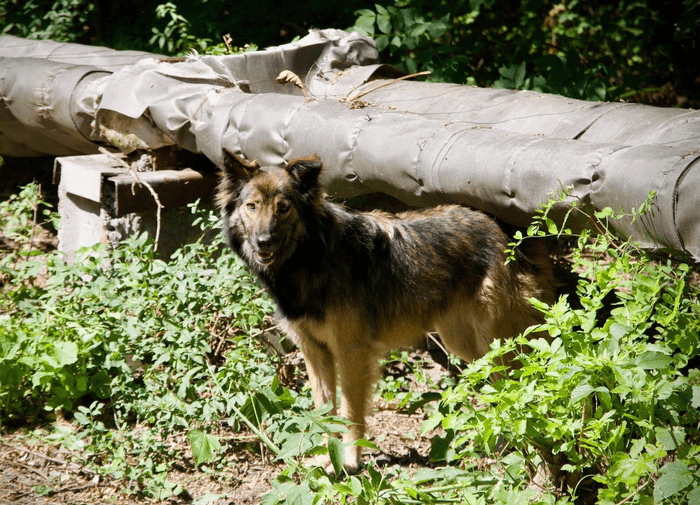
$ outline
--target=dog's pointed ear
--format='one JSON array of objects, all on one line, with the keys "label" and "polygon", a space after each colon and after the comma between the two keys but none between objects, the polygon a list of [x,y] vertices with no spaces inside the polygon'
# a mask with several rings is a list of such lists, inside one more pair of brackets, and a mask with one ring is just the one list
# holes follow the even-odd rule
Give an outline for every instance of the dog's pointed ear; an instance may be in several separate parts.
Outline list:
[{"label": "dog's pointed ear", "polygon": [[253,176],[260,166],[256,159],[255,161],[247,162],[225,149],[223,151],[223,159],[224,165],[223,172],[226,178],[232,182],[249,180]]},{"label": "dog's pointed ear", "polygon": [[317,156],[310,156],[310,157],[292,160],[289,164],[287,170],[298,183],[302,190],[307,191],[317,186],[320,173],[322,169],[322,163]]}]

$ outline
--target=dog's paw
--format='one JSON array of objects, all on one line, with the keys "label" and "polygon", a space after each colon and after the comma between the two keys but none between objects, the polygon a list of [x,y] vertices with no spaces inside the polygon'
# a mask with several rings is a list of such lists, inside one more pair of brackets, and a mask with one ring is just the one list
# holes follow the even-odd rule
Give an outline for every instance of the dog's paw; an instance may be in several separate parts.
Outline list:
[{"label": "dog's paw", "polygon": [[[360,448],[353,446],[346,446],[344,453],[343,470],[348,475],[354,475],[359,471],[360,465]],[[308,466],[315,466],[320,467],[330,476],[337,476],[335,469],[330,457],[327,455],[318,455],[306,459],[305,464]]]},{"label": "dog's paw", "polygon": [[[348,461],[346,460],[343,464],[343,469],[347,475],[353,475],[357,474],[360,468],[360,463],[358,460],[352,461]],[[330,470],[334,472],[332,464]]]}]

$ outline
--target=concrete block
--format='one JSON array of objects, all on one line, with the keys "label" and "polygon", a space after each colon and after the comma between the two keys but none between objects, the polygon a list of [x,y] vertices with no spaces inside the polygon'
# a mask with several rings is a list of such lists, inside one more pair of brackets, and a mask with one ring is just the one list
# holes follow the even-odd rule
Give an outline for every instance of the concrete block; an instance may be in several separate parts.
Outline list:
[{"label": "concrete block", "polygon": [[58,233],[59,249],[65,254],[68,261],[73,261],[77,249],[100,243],[113,247],[125,238],[144,232],[156,241],[158,222],[158,205],[150,190],[155,192],[162,207],[160,211],[160,233],[156,244],[159,255],[165,259],[183,245],[198,238],[201,232],[192,227],[193,216],[186,205],[199,199],[202,206],[211,206],[217,181],[216,174],[191,169],[142,172],[135,173],[124,168],[118,159],[107,154],[56,158],[54,170],[54,182],[59,184],[59,197],[58,210],[61,217],[61,226]]}]

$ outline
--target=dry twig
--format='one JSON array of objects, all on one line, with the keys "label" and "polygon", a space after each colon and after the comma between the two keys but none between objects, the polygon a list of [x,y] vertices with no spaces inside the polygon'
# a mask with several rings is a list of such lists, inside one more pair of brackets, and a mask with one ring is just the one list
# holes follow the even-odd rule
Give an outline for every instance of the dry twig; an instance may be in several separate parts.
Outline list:
[{"label": "dry twig", "polygon": [[101,153],[109,156],[118,162],[121,166],[125,168],[134,179],[134,183],[132,185],[132,194],[134,194],[134,186],[137,184],[145,186],[151,194],[157,205],[157,221],[156,234],[154,242],[154,251],[157,251],[161,229],[162,217],[162,210],[164,207],[160,201],[158,196],[153,187],[147,182],[142,180],[132,168],[130,164],[126,163],[123,159],[113,153],[102,147],[99,148]]},{"label": "dry twig", "polygon": [[28,465],[19,462],[4,458],[1,458],[3,462],[13,466],[27,470],[36,474],[45,480],[48,480],[48,475],[41,471]]},{"label": "dry twig", "polygon": [[231,35],[227,33],[228,34],[223,35],[223,41],[225,45],[227,48],[228,53],[232,53],[232,45],[233,40]]},{"label": "dry twig", "polygon": [[403,76],[381,84],[359,93],[351,97],[349,97],[343,100],[344,102],[351,103],[357,100],[361,97],[365,95],[383,87],[388,86],[397,82],[415,77],[422,76],[427,76],[432,73],[429,71],[420,72]]}]

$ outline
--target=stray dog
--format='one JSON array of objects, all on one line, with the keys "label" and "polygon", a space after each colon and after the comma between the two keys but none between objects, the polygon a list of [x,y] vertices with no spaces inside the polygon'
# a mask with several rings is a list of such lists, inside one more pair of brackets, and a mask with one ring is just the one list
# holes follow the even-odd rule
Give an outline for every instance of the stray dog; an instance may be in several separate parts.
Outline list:
[{"label": "stray dog", "polygon": [[[540,315],[525,298],[534,297],[546,302],[553,301],[552,268],[547,254],[541,249],[527,259],[523,253],[506,267],[507,236],[488,215],[462,206],[450,205],[398,214],[357,212],[325,200],[318,179],[323,166],[317,157],[294,160],[285,168],[259,166],[225,152],[225,166],[216,198],[222,214],[222,227],[228,244],[249,266],[277,302],[277,318],[283,329],[300,345],[305,360],[316,407],[336,400],[336,374],[342,386],[340,413],[352,422],[347,433],[344,468],[349,473],[357,472],[362,448],[351,443],[364,437],[366,407],[377,371],[379,358],[390,349],[413,344],[429,331],[437,331],[448,349],[466,361],[485,355],[494,339],[512,337],[542,320]],[[325,470],[333,471],[329,461]]]}]

